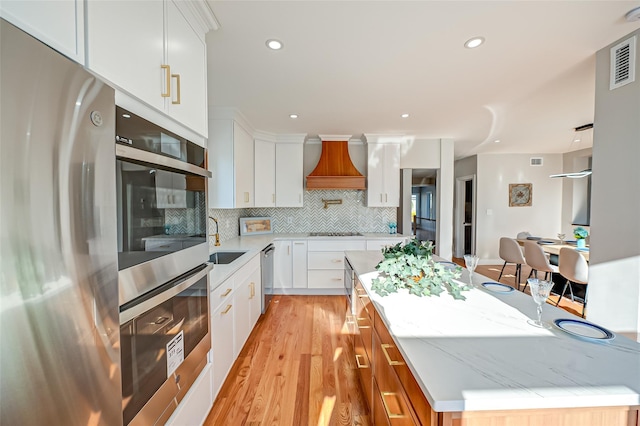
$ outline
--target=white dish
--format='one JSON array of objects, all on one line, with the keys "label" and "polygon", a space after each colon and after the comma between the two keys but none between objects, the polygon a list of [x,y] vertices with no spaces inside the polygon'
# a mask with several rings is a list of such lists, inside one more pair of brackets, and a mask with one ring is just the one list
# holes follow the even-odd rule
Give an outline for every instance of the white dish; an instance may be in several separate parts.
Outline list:
[{"label": "white dish", "polygon": [[510,286],[503,284],[495,282],[485,282],[481,284],[481,285],[488,290],[492,292],[506,294],[510,293],[514,291],[514,288]]},{"label": "white dish", "polygon": [[576,319],[557,319],[553,322],[559,329],[569,334],[582,338],[590,340],[610,340],[615,337],[614,333],[602,327],[588,322]]}]

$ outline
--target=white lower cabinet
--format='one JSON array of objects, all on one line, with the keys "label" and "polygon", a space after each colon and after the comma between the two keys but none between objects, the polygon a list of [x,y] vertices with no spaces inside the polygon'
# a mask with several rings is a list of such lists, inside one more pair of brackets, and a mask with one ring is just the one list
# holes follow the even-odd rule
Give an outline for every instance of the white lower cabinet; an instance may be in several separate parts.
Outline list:
[{"label": "white lower cabinet", "polygon": [[213,403],[212,380],[213,368],[210,362],[205,367],[166,424],[170,426],[202,425],[206,419]]},{"label": "white lower cabinet", "polygon": [[261,313],[261,283],[260,256],[256,255],[212,292],[210,300],[211,308],[211,328],[213,369],[212,380],[212,394],[215,399],[231,368],[252,330]]},{"label": "white lower cabinet", "polygon": [[292,279],[292,284],[293,288],[308,288],[308,282],[307,269],[308,271],[307,259],[308,241],[292,241],[292,263],[291,267]]},{"label": "white lower cabinet", "polygon": [[397,244],[406,242],[408,238],[403,236],[396,237],[392,237],[381,239],[383,238],[377,239],[368,239],[366,242],[366,250],[371,251],[371,250],[380,251],[384,248],[389,246],[393,246]]},{"label": "white lower cabinet", "polygon": [[366,241],[363,239],[342,239],[341,236],[339,240],[334,239],[322,240],[308,240],[308,288],[313,289],[344,289],[344,255],[345,250],[366,250]]},{"label": "white lower cabinet", "polygon": [[273,242],[275,249],[273,258],[274,260],[274,289],[281,289],[292,288],[293,284],[292,277],[292,241],[288,240],[278,240]]}]

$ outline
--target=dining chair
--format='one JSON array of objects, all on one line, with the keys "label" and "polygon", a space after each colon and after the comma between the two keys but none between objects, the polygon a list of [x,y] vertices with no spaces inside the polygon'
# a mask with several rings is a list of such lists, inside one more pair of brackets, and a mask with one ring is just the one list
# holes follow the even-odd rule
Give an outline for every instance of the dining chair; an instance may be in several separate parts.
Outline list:
[{"label": "dining chair", "polygon": [[[588,263],[584,257],[579,252],[572,248],[565,247],[560,249],[558,261],[559,271],[560,274],[567,279],[565,285],[556,305],[557,307],[566,290],[569,287],[572,302],[574,299],[572,284],[588,285]],[[585,295],[583,303],[582,316],[583,318],[587,302],[587,292],[585,287]]]},{"label": "dining chair", "polygon": [[498,280],[499,282],[506,265],[511,263],[516,265],[515,282],[516,288],[519,290],[521,278],[521,266],[526,262],[519,244],[515,239],[507,237],[501,237],[499,247],[499,256],[504,262]]},{"label": "dining chair", "polygon": [[[524,241],[524,257],[527,265],[531,267],[531,271],[528,277],[529,279],[532,275],[538,278],[538,272],[545,272],[544,280],[552,279],[552,274],[558,272],[558,268],[550,263],[548,258],[541,246],[534,241]],[[528,283],[526,280],[523,292],[526,288]]]}]

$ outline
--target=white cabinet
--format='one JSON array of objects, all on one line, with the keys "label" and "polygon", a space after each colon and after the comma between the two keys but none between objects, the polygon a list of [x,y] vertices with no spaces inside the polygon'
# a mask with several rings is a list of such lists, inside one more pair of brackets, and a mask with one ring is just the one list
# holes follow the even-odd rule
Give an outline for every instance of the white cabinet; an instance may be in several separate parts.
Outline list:
[{"label": "white cabinet", "polygon": [[285,143],[269,141],[261,138],[255,138],[255,207],[303,207],[304,182],[303,167],[303,145],[304,139],[301,135],[298,143]]},{"label": "white cabinet", "polygon": [[[240,270],[234,274],[234,282],[235,286],[234,299],[235,312],[234,317],[234,360],[238,356],[257,320],[261,311],[260,294],[259,288],[261,284],[260,267],[260,257],[256,256],[246,265]],[[255,304],[258,303],[258,316],[255,316]]]},{"label": "white cabinet", "polygon": [[182,125],[203,136],[207,136],[206,59],[206,48],[203,31],[192,25],[173,0],[160,1],[90,1],[86,3],[87,13],[87,67],[120,89],[132,95],[150,106],[167,114]]},{"label": "white cabinet", "polygon": [[292,243],[292,263],[291,267],[292,281],[292,288],[308,288],[308,276],[307,272],[308,268],[307,263],[307,248],[308,244],[307,241],[299,240],[294,240]]},{"label": "white cabinet", "polygon": [[79,63],[84,64],[85,60],[84,11],[85,2],[81,0],[63,0],[55,1],[33,0],[28,1],[22,0],[1,0],[0,5],[0,16],[64,55]]},{"label": "white cabinet", "polygon": [[276,157],[275,179],[276,207],[303,207],[304,178],[303,169],[303,144],[279,143],[275,147],[275,159]]},{"label": "white cabinet", "polygon": [[215,119],[210,122],[208,145],[209,153],[209,169],[212,173],[212,178],[209,183],[209,208],[237,208],[254,207],[254,148],[253,137],[240,123],[231,119]]},{"label": "white cabinet", "polygon": [[366,250],[366,241],[363,239],[343,239],[341,236],[339,239],[313,240],[309,240],[308,245],[308,288],[319,289],[344,289],[344,250]]},{"label": "white cabinet", "polygon": [[235,359],[234,354],[233,336],[234,330],[234,316],[235,312],[233,304],[233,278],[231,277],[223,283],[211,293],[211,327],[212,349],[212,358],[213,368],[212,387],[213,397],[215,398],[227,375]]},{"label": "white cabinet", "polygon": [[271,141],[256,138],[254,142],[255,164],[254,172],[255,186],[255,207],[276,207],[276,150],[275,143]]},{"label": "white cabinet", "polygon": [[367,207],[398,207],[400,194],[400,144],[378,143],[368,143],[367,182]]},{"label": "white cabinet", "polygon": [[274,289],[286,289],[297,288],[295,289],[307,288],[307,240],[283,240],[281,241],[274,241],[275,250],[274,255]]},{"label": "white cabinet", "polygon": [[292,277],[292,241],[288,240],[277,240],[273,242],[275,249],[273,257],[274,261],[274,289],[283,289],[292,288],[293,284]]},{"label": "white cabinet", "polygon": [[202,425],[208,415],[213,403],[213,397],[211,385],[212,383],[212,364],[207,364],[170,418],[165,425],[169,426]]}]

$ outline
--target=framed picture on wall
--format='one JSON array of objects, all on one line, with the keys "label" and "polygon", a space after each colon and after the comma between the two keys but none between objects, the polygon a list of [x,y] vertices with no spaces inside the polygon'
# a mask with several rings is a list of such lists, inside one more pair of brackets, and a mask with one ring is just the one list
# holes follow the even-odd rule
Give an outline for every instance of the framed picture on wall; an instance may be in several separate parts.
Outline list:
[{"label": "framed picture on wall", "polygon": [[509,184],[509,207],[518,206],[532,206],[532,183],[521,183],[519,184]]},{"label": "framed picture on wall", "polygon": [[240,218],[240,236],[248,235],[267,234],[273,233],[272,221],[272,217],[246,217],[244,218]]}]

